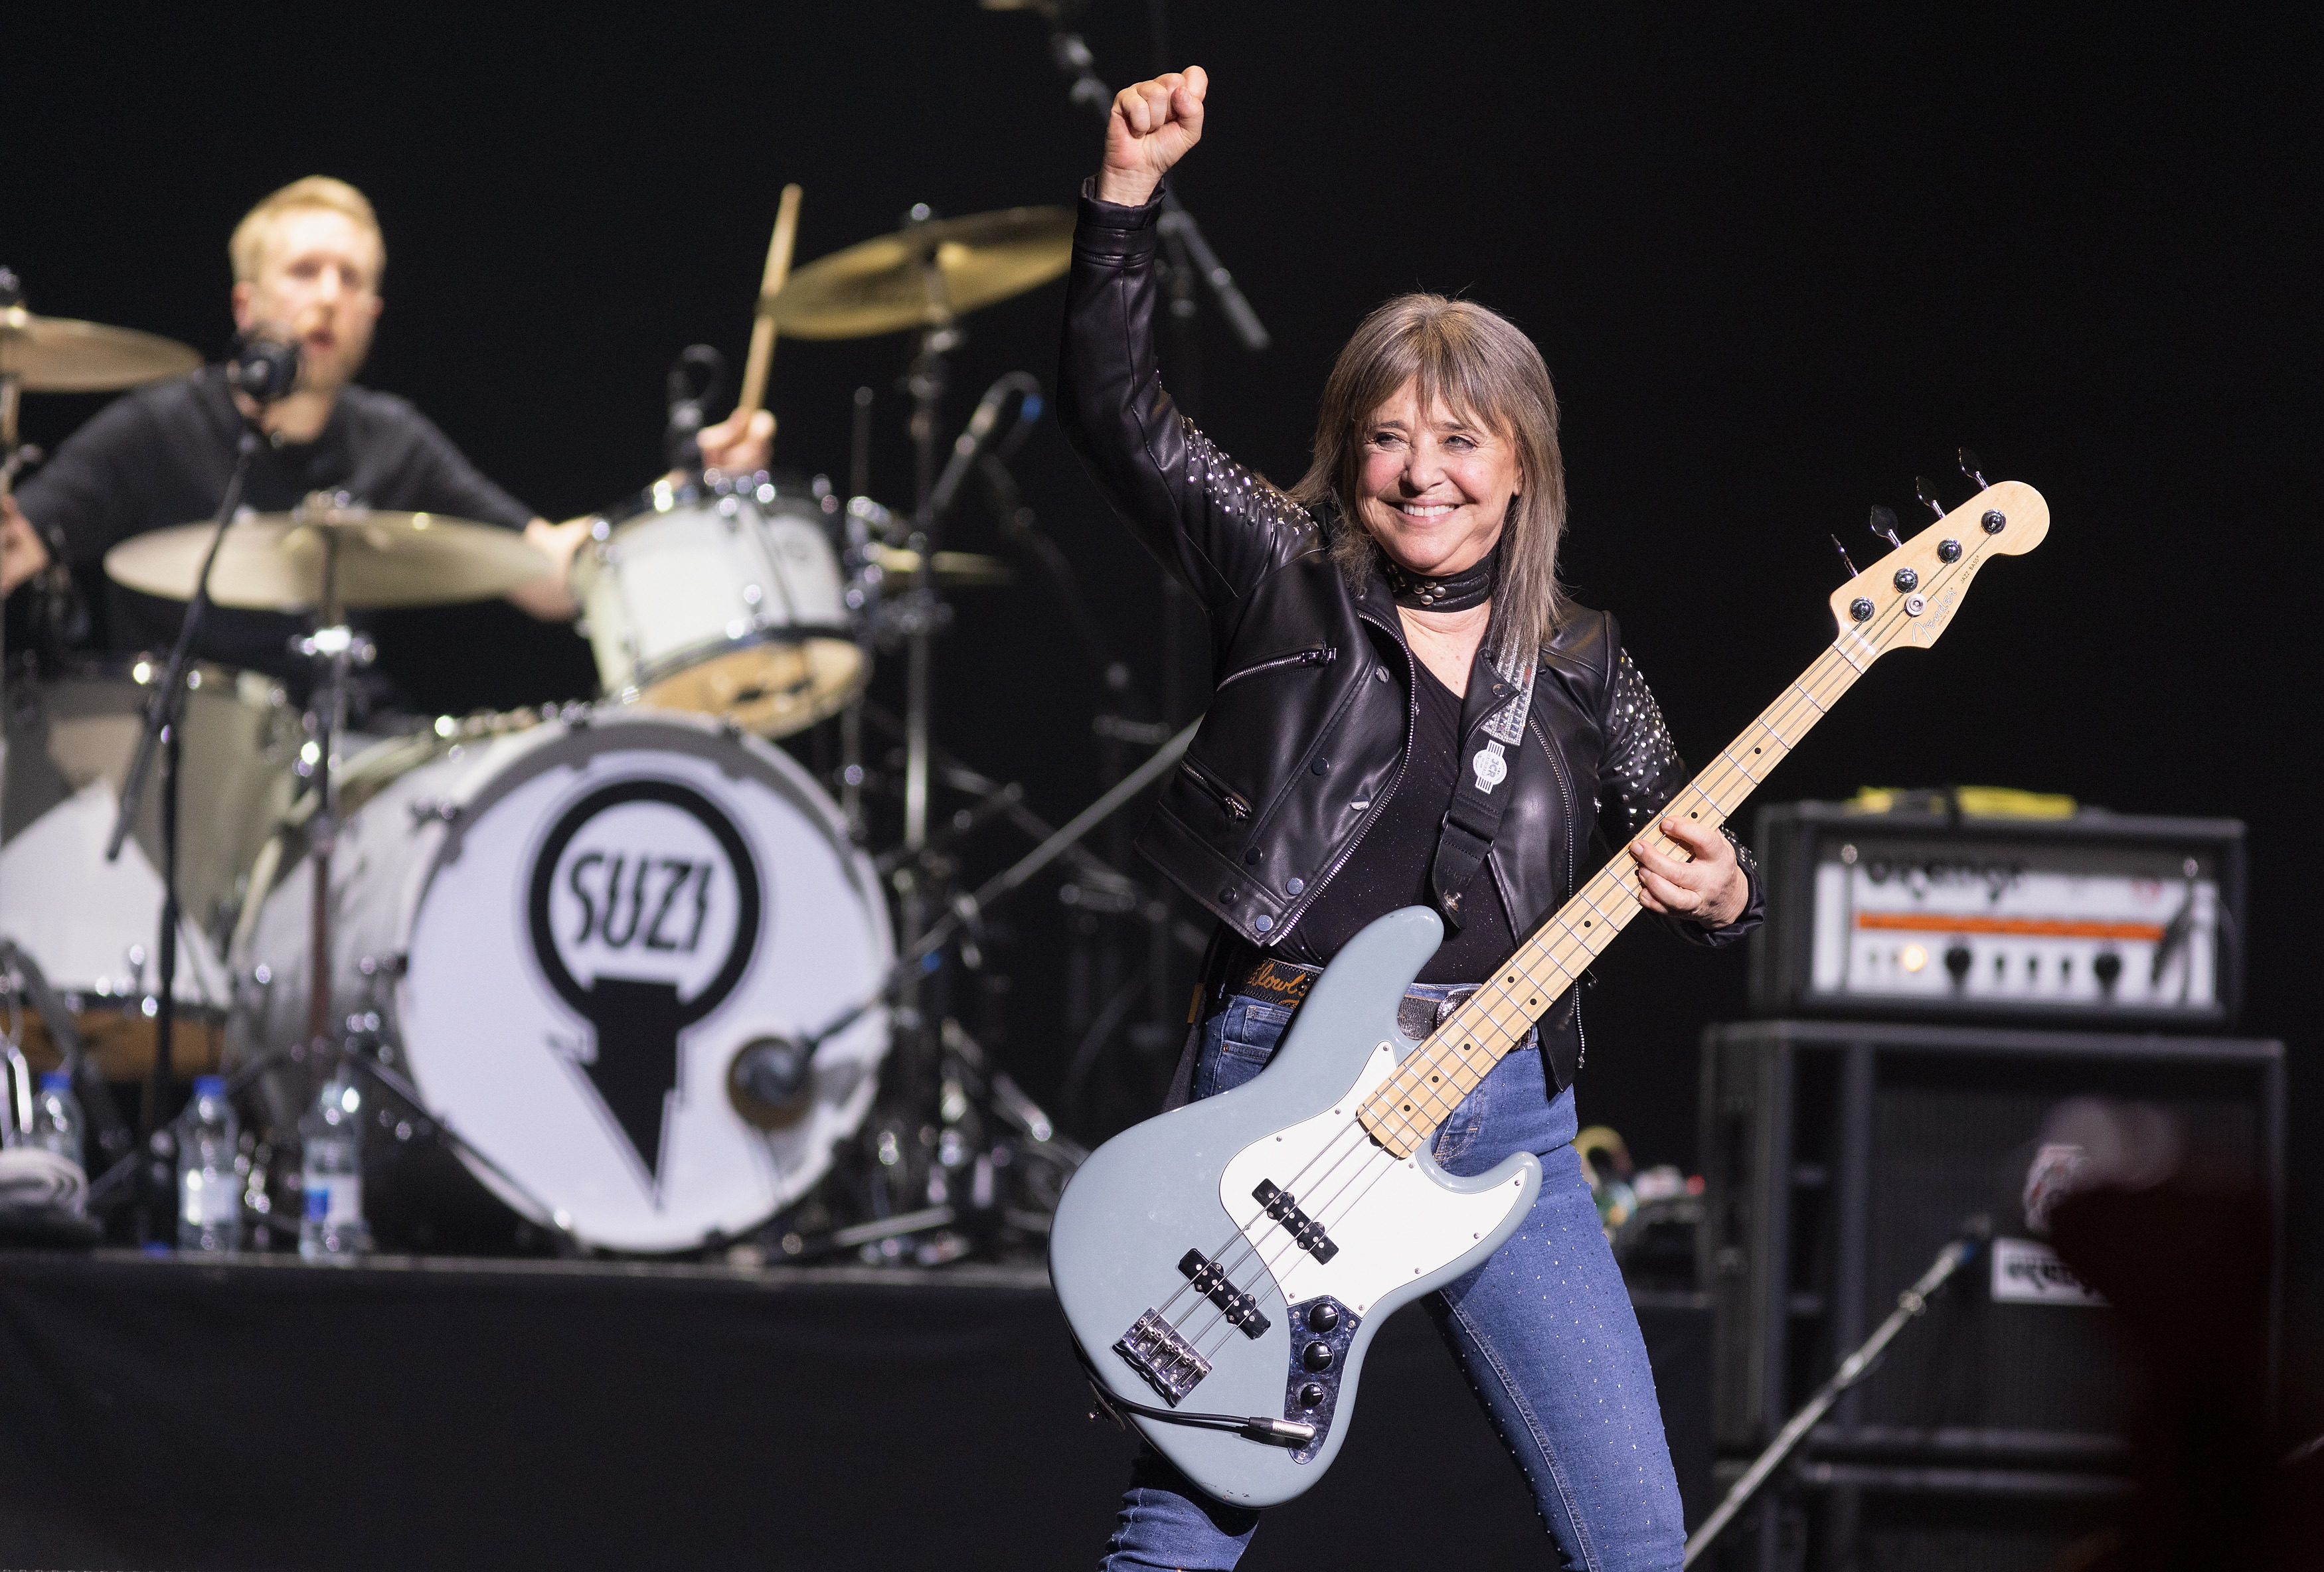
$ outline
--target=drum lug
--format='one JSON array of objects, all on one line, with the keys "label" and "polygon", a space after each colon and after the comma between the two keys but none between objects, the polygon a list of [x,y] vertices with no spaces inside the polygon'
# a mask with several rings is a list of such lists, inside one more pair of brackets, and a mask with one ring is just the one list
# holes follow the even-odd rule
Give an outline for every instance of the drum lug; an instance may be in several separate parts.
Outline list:
[{"label": "drum lug", "polygon": [[458,804],[438,799],[416,799],[409,804],[409,810],[415,828],[431,823],[456,823],[461,816],[462,809]]}]

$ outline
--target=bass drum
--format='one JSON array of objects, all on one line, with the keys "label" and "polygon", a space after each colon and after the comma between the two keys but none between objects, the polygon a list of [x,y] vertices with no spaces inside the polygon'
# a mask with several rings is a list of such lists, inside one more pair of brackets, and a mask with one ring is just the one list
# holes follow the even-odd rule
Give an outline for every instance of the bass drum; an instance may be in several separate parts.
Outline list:
[{"label": "bass drum", "polygon": [[[783,1108],[756,1102],[734,1082],[737,1059],[767,1038],[797,1040],[875,993],[893,961],[888,914],[871,863],[849,844],[839,812],[793,760],[769,744],[695,716],[625,708],[443,747],[373,793],[341,827],[332,862],[334,1017],[374,1032],[421,1094],[425,1112],[476,1149],[460,1159],[482,1184],[532,1222],[565,1227],[585,1245],[641,1254],[690,1250],[753,1227],[809,1189],[868,1110],[889,1037],[885,1011],[873,1010],[819,1047],[807,1089]],[[237,1062],[305,1039],[312,870],[296,847],[234,958],[240,995],[228,1050]],[[274,1129],[287,1137],[318,1088],[315,1068],[284,1063],[263,1082]],[[348,777],[370,785],[380,760],[434,751],[406,739],[351,762]]]}]

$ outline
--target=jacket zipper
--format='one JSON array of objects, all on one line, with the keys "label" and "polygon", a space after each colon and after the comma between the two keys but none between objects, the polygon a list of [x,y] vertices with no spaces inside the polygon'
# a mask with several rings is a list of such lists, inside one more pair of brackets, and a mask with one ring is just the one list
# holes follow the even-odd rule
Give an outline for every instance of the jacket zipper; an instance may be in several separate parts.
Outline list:
[{"label": "jacket zipper", "polygon": [[1253,811],[1248,800],[1203,768],[1190,755],[1181,759],[1178,768],[1181,772],[1216,798],[1231,818],[1238,822],[1249,820]]},{"label": "jacket zipper", "polygon": [[1316,646],[1260,661],[1230,675],[1214,685],[1214,694],[1239,681],[1269,671],[1288,666],[1328,666],[1337,658],[1337,648],[1333,646]]},{"label": "jacket zipper", "polygon": [[[1416,734],[1417,691],[1407,683],[1407,739],[1394,776],[1373,800],[1368,816],[1346,847],[1286,915],[1277,941],[1288,934],[1309,905],[1313,904],[1360,846],[1370,829],[1376,823],[1402,781]],[[1360,620],[1388,631],[1406,657],[1408,670],[1415,659],[1400,630],[1359,612]]]}]

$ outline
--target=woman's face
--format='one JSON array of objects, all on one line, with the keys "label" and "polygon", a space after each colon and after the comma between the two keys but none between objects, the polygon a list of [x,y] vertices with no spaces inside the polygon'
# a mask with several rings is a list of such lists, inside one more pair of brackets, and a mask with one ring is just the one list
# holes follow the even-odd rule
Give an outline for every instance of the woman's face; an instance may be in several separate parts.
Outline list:
[{"label": "woman's face", "polygon": [[1456,417],[1440,400],[1423,410],[1416,379],[1407,382],[1374,411],[1363,437],[1360,505],[1362,520],[1388,556],[1409,573],[1434,575],[1461,572],[1483,559],[1499,539],[1511,502],[1523,483],[1513,443],[1489,427]]}]

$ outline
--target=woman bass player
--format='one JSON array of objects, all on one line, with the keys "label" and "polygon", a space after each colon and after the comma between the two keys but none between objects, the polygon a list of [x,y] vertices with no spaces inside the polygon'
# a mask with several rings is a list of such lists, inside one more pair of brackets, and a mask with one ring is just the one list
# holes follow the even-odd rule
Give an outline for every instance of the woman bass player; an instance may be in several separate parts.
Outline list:
[{"label": "woman bass player", "polygon": [[[1199,1018],[1173,1099],[1215,1095],[1259,1073],[1318,970],[1370,920],[1406,905],[1434,906],[1448,933],[1401,1012],[1417,1040],[1572,892],[1593,830],[1638,836],[1686,778],[1651,693],[1621,646],[1614,618],[1564,600],[1554,572],[1565,504],[1554,397],[1539,352],[1515,326],[1480,306],[1419,293],[1389,300],[1358,326],[1325,384],[1309,473],[1286,494],[1240,467],[1177,413],[1162,388],[1153,345],[1160,179],[1201,138],[1207,78],[1195,68],[1126,88],[1113,102],[1102,169],[1079,204],[1060,378],[1061,418],[1115,510],[1208,611],[1219,680],[1205,722],[1141,838],[1141,849],[1218,919]],[[1577,999],[1567,995],[1454,1112],[1434,1138],[1435,1158],[1454,1174],[1480,1174],[1520,1149],[1542,1155],[1545,1186],[1525,1225],[1488,1263],[1430,1298],[1431,1312],[1525,1475],[1567,1565],[1588,1569],[1679,1567],[1682,1514],[1641,1337],[1574,1152],[1573,1080],[1583,1049]],[[1150,1451],[1136,1466],[1105,1564],[1111,1567],[1228,1568],[1254,1532],[1256,1515],[1208,1498]],[[1634,842],[1646,906],[1699,943],[1732,942],[1758,921],[1756,883],[1724,835],[1666,818],[1660,828],[1692,855],[1678,861]]]}]

